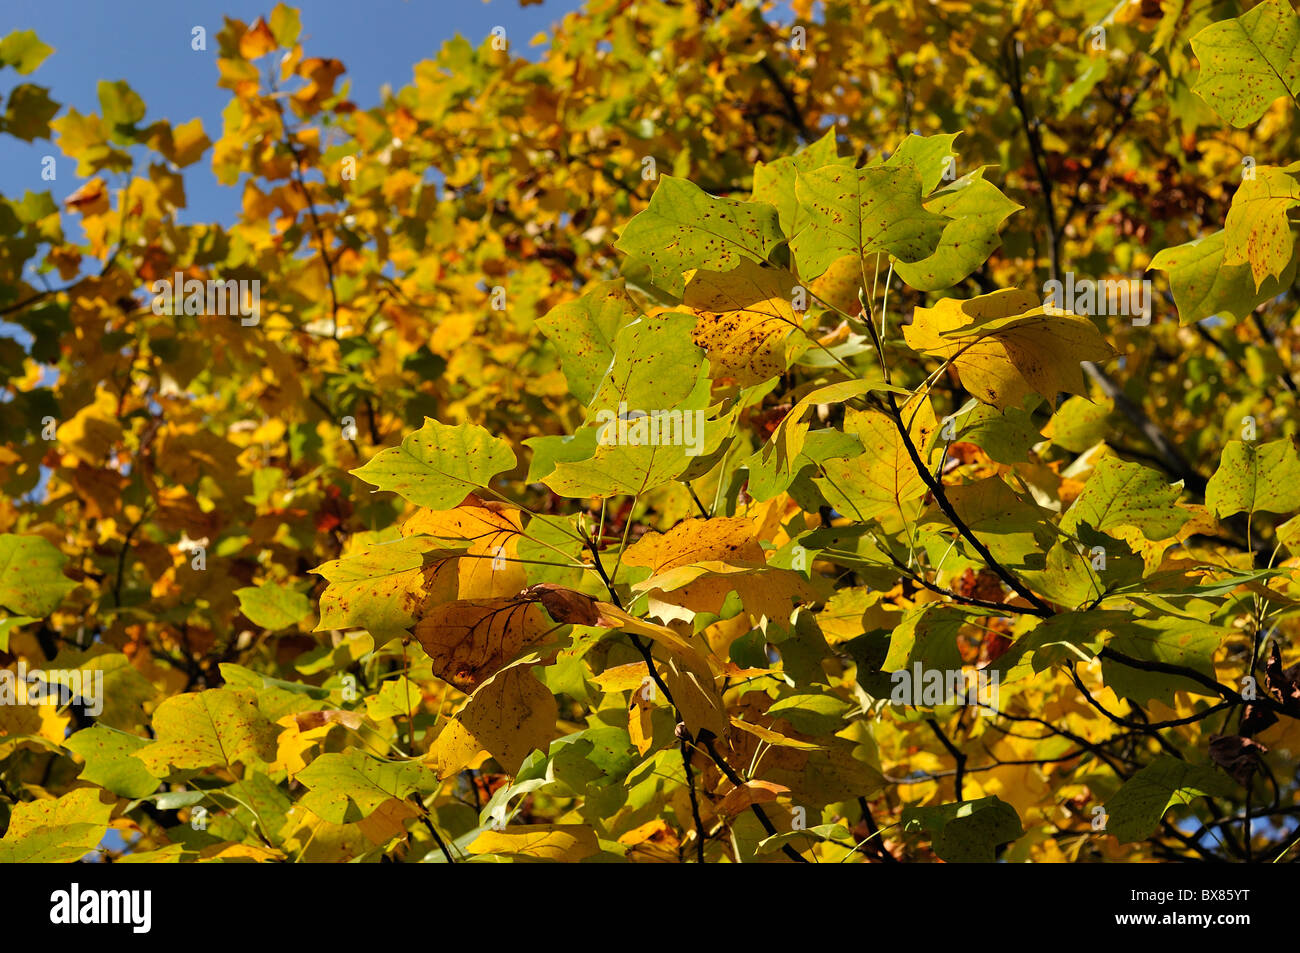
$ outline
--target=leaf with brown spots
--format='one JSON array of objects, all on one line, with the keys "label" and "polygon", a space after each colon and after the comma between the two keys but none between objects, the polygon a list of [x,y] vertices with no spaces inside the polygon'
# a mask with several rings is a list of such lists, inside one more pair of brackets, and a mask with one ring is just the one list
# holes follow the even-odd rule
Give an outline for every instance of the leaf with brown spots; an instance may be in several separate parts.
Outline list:
[{"label": "leaf with brown spots", "polygon": [[926,210],[922,203],[922,178],[916,170],[907,166],[857,169],[830,166],[810,172],[798,172],[794,191],[803,213],[801,229],[789,244],[802,279],[808,282],[822,274],[838,259],[849,253],[864,259],[871,254],[887,253],[904,262],[918,262],[934,254],[949,217]]},{"label": "leaf with brown spots", "polygon": [[230,768],[236,763],[251,764],[274,761],[278,728],[254,705],[250,694],[229,687],[173,696],[165,700],[154,713],[153,724],[156,741],[132,753],[154,777],[165,777],[174,770],[190,770],[214,767]]},{"label": "leaf with brown spots", "polygon": [[615,247],[629,256],[631,268],[644,268],[655,285],[674,297],[679,297],[684,287],[684,273],[697,267],[726,272],[744,260],[763,261],[784,238],[779,225],[777,208],[762,202],[743,202],[710,196],[693,183],[673,176],[662,176],[648,206],[627,224]]},{"label": "leaf with brown spots", "polygon": [[1048,313],[1032,293],[1015,289],[1005,289],[967,300],[943,299],[932,308],[916,308],[912,323],[904,328],[904,338],[912,349],[951,361],[968,391],[980,400],[1002,410],[1019,406],[1032,391],[1054,401],[1060,393],[1087,394],[1081,361],[1104,361],[1115,355],[1090,319],[1066,313]]},{"label": "leaf with brown spots", "polygon": [[594,282],[580,297],[556,306],[537,322],[539,329],[555,344],[571,393],[584,404],[590,402],[614,357],[614,340],[620,329],[638,316],[637,306],[628,293],[622,280]]},{"label": "leaf with brown spots", "polygon": [[32,535],[0,534],[0,605],[14,613],[39,617],[52,612],[77,585],[62,574],[62,568],[68,560],[61,551],[44,537]]},{"label": "leaf with brown spots", "polygon": [[1215,23],[1204,28],[1191,39],[1191,46],[1202,67],[1193,90],[1206,100],[1219,114],[1237,128],[1244,128],[1259,120],[1273,101],[1285,95],[1295,99],[1300,93],[1300,18],[1292,8],[1289,0],[1265,0],[1241,16]]},{"label": "leaf with brown spots", "polygon": [[425,536],[408,537],[370,545],[312,569],[330,583],[320,597],[320,621],[315,631],[360,626],[377,636],[399,634],[411,625],[426,602],[451,600],[457,597],[456,558],[468,550]]},{"label": "leaf with brown spots", "polygon": [[[762,383],[784,372],[797,353],[787,353],[790,336],[802,330],[802,316],[793,309],[793,297],[798,287],[798,280],[786,270],[745,261],[729,272],[696,271],[686,285],[684,302],[697,316],[692,340],[706,351],[715,377],[732,377],[742,388]],[[799,335],[795,342],[806,348],[806,341]]]},{"label": "leaf with brown spots", "polygon": [[558,711],[555,696],[532,675],[530,665],[520,664],[499,671],[476,690],[454,720],[444,728],[437,740],[435,760],[439,777],[448,777],[462,770],[481,751],[487,751],[511,774],[517,773],[524,759],[535,749],[545,750],[556,733],[555,726]]},{"label": "leaf with brown spots", "polygon": [[[850,410],[845,416],[844,431],[857,436],[865,452],[855,459],[830,459],[822,464],[823,475],[814,481],[838,511],[864,521],[898,511],[902,504],[923,496],[927,486],[916,468],[893,420],[883,412]],[[914,397],[900,408],[904,420],[909,421],[909,433],[923,461],[931,456],[927,449],[938,424],[929,397]]]}]

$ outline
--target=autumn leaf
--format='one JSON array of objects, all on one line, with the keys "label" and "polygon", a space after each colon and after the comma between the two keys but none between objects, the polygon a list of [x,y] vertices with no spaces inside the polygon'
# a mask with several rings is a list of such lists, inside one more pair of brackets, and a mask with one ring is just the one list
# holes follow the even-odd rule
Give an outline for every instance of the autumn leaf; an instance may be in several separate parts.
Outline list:
[{"label": "autumn leaf", "polygon": [[468,765],[479,751],[488,751],[508,772],[517,773],[525,757],[536,748],[545,749],[554,735],[558,708],[554,695],[533,676],[527,665],[515,665],[498,672],[478,687],[453,721],[445,727],[437,739],[436,766],[439,777],[449,777]]},{"label": "autumn leaf", "polygon": [[782,239],[776,209],[764,203],[742,202],[709,196],[691,182],[672,176],[663,176],[648,206],[631,220],[624,229],[615,247],[628,256],[633,264],[644,266],[654,283],[671,295],[680,296],[685,284],[683,274],[694,267],[725,272],[745,261],[762,262]]},{"label": "autumn leaf", "polygon": [[228,688],[172,696],[162,703],[155,712],[153,721],[156,740],[132,753],[154,777],[164,777],[173,771],[217,767],[230,768],[236,763],[268,762],[274,759],[276,731],[246,695]]},{"label": "autumn leaf", "polygon": [[67,560],[55,546],[43,537],[2,534],[0,538],[0,605],[14,613],[34,617],[44,616],[53,611],[77,585],[61,572]]},{"label": "autumn leaf", "polygon": [[516,825],[505,831],[484,831],[468,846],[471,854],[502,854],[537,860],[578,862],[599,852],[600,848],[594,831],[582,825]]},{"label": "autumn leaf", "polygon": [[798,294],[797,279],[782,270],[744,261],[734,269],[723,273],[696,270],[685,287],[684,304],[698,315],[693,334],[694,342],[706,351],[715,377],[732,377],[742,388],[761,383],[783,372],[793,354],[788,354],[792,344],[801,344],[796,334],[802,330],[802,318],[793,308],[792,297]]},{"label": "autumn leaf", "polygon": [[1033,295],[1019,290],[1002,290],[970,300],[945,299],[933,308],[918,308],[903,333],[910,348],[951,362],[973,395],[1001,410],[1020,406],[1031,391],[1054,401],[1059,393],[1086,394],[1081,362],[1108,360],[1114,353],[1088,318],[1062,313],[1048,314]]},{"label": "autumn leaf", "polygon": [[1201,63],[1201,72],[1194,89],[1225,119],[1239,129],[1259,120],[1272,101],[1282,96],[1296,97],[1300,92],[1300,61],[1295,54],[1300,42],[1300,18],[1285,0],[1266,0],[1241,16],[1209,25],[1191,39],[1192,49]]},{"label": "autumn leaf", "polygon": [[316,567],[313,571],[326,579],[329,584],[320,598],[320,619],[316,630],[360,626],[380,635],[392,634],[410,626],[426,602],[451,600],[458,592],[455,558],[467,551],[462,547],[452,547],[431,537],[420,535],[376,543]]},{"label": "autumn leaf", "polygon": [[835,260],[848,253],[864,259],[870,254],[887,253],[905,262],[918,262],[932,255],[937,248],[947,217],[928,210],[922,206],[922,180],[918,173],[910,167],[851,169],[834,166],[796,175],[795,194],[799,204],[806,212],[803,226],[790,243],[800,276],[809,281],[825,272]]},{"label": "autumn leaf", "polygon": [[507,443],[475,425],[450,426],[426,417],[424,427],[405,437],[400,447],[383,450],[362,467],[350,472],[381,489],[397,492],[412,503],[432,509],[446,509],[458,503],[470,492],[486,486],[493,477],[516,466],[516,456]]},{"label": "autumn leaf", "polygon": [[1300,508],[1300,459],[1293,441],[1288,437],[1262,444],[1242,441],[1231,441],[1224,447],[1219,466],[1206,488],[1206,505],[1219,518],[1241,512],[1287,513]]},{"label": "autumn leaf", "polygon": [[462,689],[472,689],[512,660],[523,648],[536,644],[555,628],[547,625],[535,603],[510,599],[459,600],[434,606],[415,623],[413,633],[433,661],[433,673]]}]

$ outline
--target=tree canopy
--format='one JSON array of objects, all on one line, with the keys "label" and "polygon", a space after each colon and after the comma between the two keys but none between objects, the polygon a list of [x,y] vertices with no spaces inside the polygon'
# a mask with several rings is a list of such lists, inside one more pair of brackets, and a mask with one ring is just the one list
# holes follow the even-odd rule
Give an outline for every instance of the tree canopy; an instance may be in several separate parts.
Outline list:
[{"label": "tree canopy", "polygon": [[[1288,0],[793,1],[589,0],[533,48],[508,28],[450,42],[375,106],[353,100],[342,50],[309,50],[310,16],[283,5],[213,35],[214,79],[229,96],[221,130],[157,117],[125,82],[99,82],[97,114],[62,107],[41,84],[58,57],[30,31],[0,40],[0,68],[16,71],[0,133],[50,147],[50,189],[0,198],[0,556],[0,861],[278,861],[953,862],[1294,861],[1300,813],[1300,472],[1295,355],[1300,345],[1300,19]],[[186,176],[203,163],[230,192],[228,220],[197,223],[186,217]],[[76,674],[80,694],[47,689]]]}]

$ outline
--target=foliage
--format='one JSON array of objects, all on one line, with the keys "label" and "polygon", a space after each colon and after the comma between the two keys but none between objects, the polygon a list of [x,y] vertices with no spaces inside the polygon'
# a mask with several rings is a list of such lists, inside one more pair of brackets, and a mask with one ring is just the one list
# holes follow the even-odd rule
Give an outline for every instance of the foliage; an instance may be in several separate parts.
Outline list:
[{"label": "foliage", "polygon": [[[0,342],[5,411],[0,417],[0,662],[103,678],[102,707],[32,700],[25,684],[0,711],[0,860],[72,860],[92,851],[143,861],[1085,861],[1289,859],[1299,801],[1297,381],[1298,18],[1286,0],[1253,4],[1078,0],[917,4],[795,0],[793,28],[756,4],[591,1],[562,21],[537,61],[457,37],[372,109],[351,100],[340,60],[306,55],[296,12],[282,5],[252,25],[230,19],[216,39],[220,85],[231,94],[220,135],[154,118],[126,83],[100,83],[98,115],[63,108],[26,80],[10,90],[2,129],[21,141],[51,140],[84,181],[60,203],[50,191],[0,199],[0,315],[21,330]],[[257,321],[152,300],[151,288],[175,277],[262,283]],[[1043,282],[1141,279],[1149,268],[1158,293],[1147,321],[1072,295],[1053,303]],[[185,169],[204,160],[242,199],[231,224],[185,221]],[[0,42],[0,62],[26,77],[52,52],[32,34]],[[953,673],[995,690],[955,698]]]}]

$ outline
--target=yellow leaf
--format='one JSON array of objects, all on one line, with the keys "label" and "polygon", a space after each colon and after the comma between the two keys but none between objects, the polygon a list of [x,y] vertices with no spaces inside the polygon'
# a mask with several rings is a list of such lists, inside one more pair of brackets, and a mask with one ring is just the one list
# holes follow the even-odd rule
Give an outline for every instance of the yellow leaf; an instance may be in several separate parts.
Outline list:
[{"label": "yellow leaf", "polygon": [[783,796],[789,795],[789,789],[785,786],[769,782],[756,780],[747,782],[743,785],[732,789],[715,808],[718,813],[725,816],[736,816],[752,805],[774,801]]},{"label": "yellow leaf", "polygon": [[463,600],[478,600],[509,597],[527,586],[527,565],[518,561],[517,549],[522,529],[521,512],[516,508],[492,501],[485,502],[471,493],[461,505],[449,510],[418,509],[402,526],[402,536],[427,535],[442,539],[465,540],[468,544],[465,554],[457,560],[458,587],[457,598]]},{"label": "yellow leaf", "polygon": [[[829,501],[842,513],[864,521],[895,512],[906,502],[923,496],[928,488],[915,465],[894,421],[886,414],[873,410],[850,410],[845,414],[844,431],[857,435],[865,452],[852,460],[832,459],[823,464],[824,476],[814,480],[825,492]],[[932,405],[927,396],[916,395],[900,408],[902,419],[909,424],[909,434],[921,460],[928,463],[933,455],[927,450],[937,425]]]},{"label": "yellow leaf", "polygon": [[56,436],[59,444],[85,463],[94,467],[103,466],[114,446],[121,440],[122,430],[116,415],[116,399],[106,391],[101,391],[97,394],[95,402],[83,408],[72,418],[57,429]]},{"label": "yellow leaf", "polygon": [[485,831],[469,845],[469,853],[477,855],[495,853],[516,855],[550,861],[576,862],[601,851],[595,831],[583,825],[557,824],[553,825],[520,825],[504,831]]},{"label": "yellow leaf", "polygon": [[977,398],[1001,409],[1019,405],[1033,391],[1053,402],[1059,393],[1087,394],[1081,361],[1105,361],[1115,354],[1089,319],[1063,312],[1048,313],[1032,293],[1017,289],[1004,289],[969,300],[945,299],[932,308],[916,308],[911,325],[904,327],[904,336],[910,348],[951,361],[967,390]]},{"label": "yellow leaf", "polygon": [[698,316],[693,335],[694,342],[706,350],[716,376],[732,376],[741,387],[762,383],[784,372],[792,355],[787,353],[787,338],[802,327],[800,314],[794,310],[793,302],[798,280],[787,271],[744,259],[737,268],[727,272],[696,271],[684,290],[684,304]]},{"label": "yellow leaf", "polygon": [[536,748],[546,749],[554,734],[558,709],[552,693],[532,676],[529,666],[521,664],[501,671],[475,691],[453,722],[445,727],[437,742],[436,764],[439,777],[444,778],[462,770],[480,750],[486,750],[510,773],[516,773],[527,755]]},{"label": "yellow leaf", "polygon": [[239,41],[239,52],[242,57],[249,60],[257,59],[264,55],[273,51],[278,47],[275,39],[263,18],[259,16],[252,26],[244,32]]},{"label": "yellow leaf", "polygon": [[732,717],[731,724],[740,729],[772,745],[809,750],[822,748],[823,746],[788,737],[772,730],[750,723],[738,718]]}]

